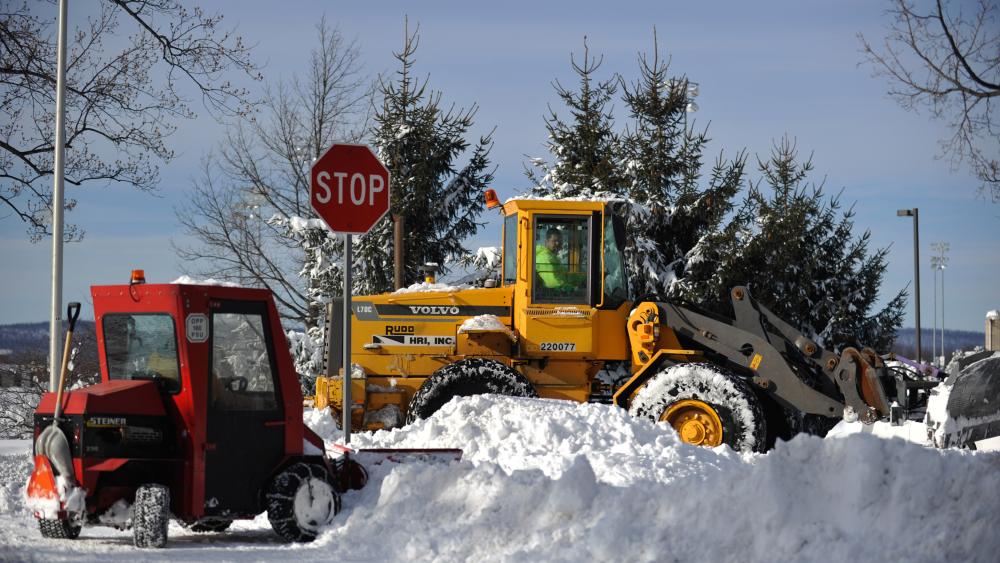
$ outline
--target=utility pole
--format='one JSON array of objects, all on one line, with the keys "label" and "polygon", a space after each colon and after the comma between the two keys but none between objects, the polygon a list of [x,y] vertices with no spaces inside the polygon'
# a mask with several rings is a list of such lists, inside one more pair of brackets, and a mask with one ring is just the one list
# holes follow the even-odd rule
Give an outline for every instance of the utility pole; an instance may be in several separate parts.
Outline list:
[{"label": "utility pole", "polygon": [[52,286],[50,320],[49,373],[49,390],[54,392],[58,383],[61,360],[59,356],[62,346],[62,316],[63,249],[64,223],[63,217],[64,203],[65,131],[65,95],[67,6],[68,0],[60,0],[58,10],[57,69],[54,162],[54,174],[53,197],[51,202],[52,220]]},{"label": "utility pole", "polygon": [[914,278],[915,292],[914,301],[916,330],[915,328],[917,362],[922,362],[921,334],[920,305],[920,278],[919,273],[920,269],[919,252],[919,212],[917,207],[910,209],[903,209],[897,210],[897,216],[904,217],[913,217],[914,257]]}]

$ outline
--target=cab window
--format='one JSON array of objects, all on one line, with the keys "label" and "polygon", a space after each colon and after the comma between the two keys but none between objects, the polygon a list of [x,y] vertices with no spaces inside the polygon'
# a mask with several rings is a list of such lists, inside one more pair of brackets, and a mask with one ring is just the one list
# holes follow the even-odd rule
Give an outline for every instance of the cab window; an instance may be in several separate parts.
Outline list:
[{"label": "cab window", "polygon": [[517,259],[518,213],[513,213],[509,215],[504,218],[503,238],[503,253],[502,251],[504,285],[511,285],[516,283],[517,269]]},{"label": "cab window", "polygon": [[590,266],[591,220],[590,216],[536,216],[533,229],[533,301],[537,303],[552,303],[583,304],[590,302]]},{"label": "cab window", "polygon": [[272,411],[278,409],[278,400],[275,389],[273,368],[264,327],[263,315],[254,313],[221,312],[212,314],[212,361],[210,405],[213,409],[225,411]]},{"label": "cab window", "polygon": [[173,318],[167,314],[125,314],[116,313],[104,315],[102,322],[109,379],[146,379],[161,380],[166,389],[175,392],[181,389],[176,333]]},{"label": "cab window", "polygon": [[604,283],[603,308],[615,309],[628,299],[628,283],[624,261],[623,250],[625,246],[624,233],[624,226],[621,219],[609,211],[605,212],[604,229],[603,259],[604,263]]}]

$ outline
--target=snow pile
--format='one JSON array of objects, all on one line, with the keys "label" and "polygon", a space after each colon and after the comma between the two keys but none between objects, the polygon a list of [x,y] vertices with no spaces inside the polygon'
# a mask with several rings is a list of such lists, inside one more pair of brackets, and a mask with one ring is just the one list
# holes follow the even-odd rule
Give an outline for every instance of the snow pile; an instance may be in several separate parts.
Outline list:
[{"label": "snow pile", "polygon": [[[615,406],[477,395],[449,402],[435,416],[401,429],[352,436],[354,447],[459,447],[465,451],[462,462],[369,465],[370,481],[364,489],[344,495],[343,510],[312,544],[278,544],[265,517],[235,523],[227,534],[198,535],[172,523],[166,550],[135,551],[130,532],[88,526],[78,541],[44,540],[17,495],[32,467],[26,453],[0,457],[0,560],[216,560],[489,561],[972,561],[994,561],[1000,542],[993,528],[1000,503],[1000,454],[926,448],[902,441],[860,434],[825,440],[804,435],[767,453],[740,455],[725,447],[709,449],[682,444],[669,426],[637,420]],[[339,435],[325,411],[307,411],[305,421],[327,439]]]},{"label": "snow pile", "polygon": [[922,422],[910,420],[905,420],[902,425],[897,426],[887,422],[876,422],[872,424],[865,424],[857,421],[853,422],[841,421],[828,432],[827,438],[842,438],[857,434],[869,434],[883,439],[899,438],[908,442],[925,446],[933,446],[928,435],[927,426]]},{"label": "snow pile", "polygon": [[504,324],[494,315],[485,314],[466,319],[458,329],[458,333],[500,332],[506,335],[513,342],[517,342],[517,337],[509,327]]},{"label": "snow pile", "polygon": [[449,293],[473,288],[469,285],[451,285],[444,283],[437,282],[437,283],[420,282],[398,290],[394,291],[393,294],[419,293],[434,292],[444,292]]},{"label": "snow pile", "polygon": [[488,560],[621,560],[740,561],[941,560],[990,561],[1000,547],[1000,537],[991,529],[1000,500],[1000,456],[928,449],[901,441],[856,434],[831,441],[803,435],[767,454],[740,456],[723,447],[712,450],[681,444],[670,428],[633,419],[615,407],[480,395],[451,402],[433,417],[406,428],[356,437],[351,445],[375,447],[459,447],[466,451],[462,462],[447,464],[374,465],[369,486],[345,497],[346,513],[317,541],[328,546],[350,545],[351,559]]},{"label": "snow pile", "polygon": [[241,287],[239,284],[232,282],[217,280],[213,278],[202,280],[197,279],[187,275],[183,275],[170,282],[171,284],[188,285],[218,286],[231,287]]}]

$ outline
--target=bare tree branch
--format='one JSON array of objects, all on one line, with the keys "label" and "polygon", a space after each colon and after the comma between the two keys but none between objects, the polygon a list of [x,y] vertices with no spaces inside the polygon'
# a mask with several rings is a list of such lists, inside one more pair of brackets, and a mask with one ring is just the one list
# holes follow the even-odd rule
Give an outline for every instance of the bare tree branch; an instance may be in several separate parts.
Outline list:
[{"label": "bare tree branch", "polygon": [[193,185],[188,202],[175,211],[188,236],[197,242],[192,246],[175,245],[175,250],[192,273],[272,290],[284,317],[315,327],[322,315],[317,302],[334,290],[333,270],[320,274],[306,271],[307,265],[319,261],[331,265],[342,250],[326,228],[311,228],[308,220],[316,218],[309,204],[309,173],[313,160],[335,141],[359,141],[366,126],[367,80],[360,74],[359,49],[323,20],[317,26],[318,45],[312,52],[305,76],[294,78],[290,84],[266,85],[259,114],[245,117],[231,127],[215,153],[206,159],[201,176]]},{"label": "bare tree branch", "polygon": [[[70,32],[67,59],[66,134],[67,142],[65,181],[77,186],[96,181],[127,183],[147,192],[157,189],[160,166],[175,156],[167,143],[177,119],[196,117],[181,91],[192,86],[202,95],[203,105],[214,115],[245,115],[252,106],[247,91],[231,82],[229,76],[235,73],[249,80],[260,80],[259,68],[250,60],[250,50],[240,37],[221,27],[222,15],[208,15],[199,8],[185,8],[178,0],[104,0],[97,4],[97,12]],[[54,35],[56,9],[53,1],[0,0],[0,110],[6,118],[0,122],[0,208],[0,217],[22,221],[33,241],[50,234],[49,222],[54,158],[56,41]],[[69,225],[66,239],[77,239],[83,233]]]},{"label": "bare tree branch", "polygon": [[950,137],[941,141],[942,154],[950,157],[954,168],[967,161],[982,184],[982,193],[1000,202],[1000,122],[996,120],[994,105],[1000,94],[1000,11],[994,0],[977,0],[971,16],[959,6],[949,8],[940,0],[936,0],[934,11],[923,13],[910,0],[893,0],[893,6],[888,12],[893,20],[881,49],[875,48],[864,36],[859,34],[864,55],[877,74],[889,78],[889,95],[906,109],[928,108],[934,117],[945,120],[952,132]]}]

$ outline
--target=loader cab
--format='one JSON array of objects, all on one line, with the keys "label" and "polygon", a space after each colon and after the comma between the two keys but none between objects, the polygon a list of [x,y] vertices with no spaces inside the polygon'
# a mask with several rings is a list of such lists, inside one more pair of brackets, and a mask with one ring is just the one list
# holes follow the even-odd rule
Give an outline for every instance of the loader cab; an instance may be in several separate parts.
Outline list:
[{"label": "loader cab", "polygon": [[521,291],[531,304],[548,305],[585,306],[605,310],[617,308],[629,298],[624,258],[625,235],[623,220],[615,213],[612,203],[601,202],[522,200],[511,200],[504,207],[502,266],[504,287],[522,285]]},{"label": "loader cab", "polygon": [[550,383],[552,389],[562,388],[563,392],[551,397],[586,400],[585,380],[589,369],[596,370],[601,360],[624,359],[627,348],[623,327],[628,310],[628,292],[624,258],[625,235],[622,220],[615,212],[613,202],[586,201],[510,200],[503,207],[504,217],[502,264],[504,286],[513,288],[514,325],[519,335],[520,355],[527,359],[521,369],[531,380]]}]

